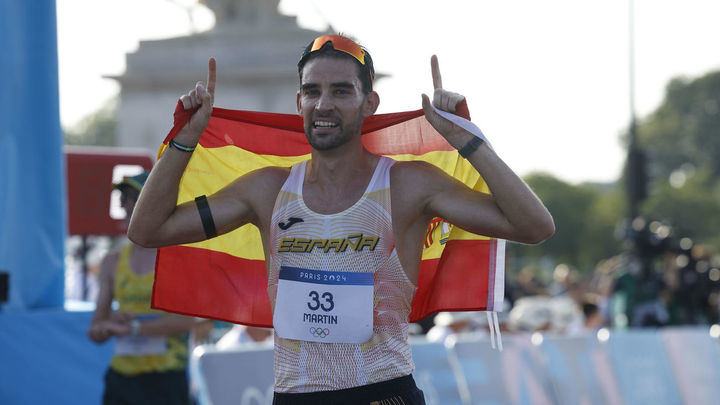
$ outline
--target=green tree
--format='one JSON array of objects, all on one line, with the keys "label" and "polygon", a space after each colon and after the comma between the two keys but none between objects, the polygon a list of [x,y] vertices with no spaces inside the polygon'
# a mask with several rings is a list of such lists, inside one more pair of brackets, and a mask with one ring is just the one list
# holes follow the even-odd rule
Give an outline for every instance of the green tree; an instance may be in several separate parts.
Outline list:
[{"label": "green tree", "polygon": [[621,220],[623,199],[619,190],[615,185],[596,185],[590,184],[572,185],[547,174],[536,173],[525,177],[526,181],[544,203],[553,216],[556,226],[556,233],[551,238],[539,245],[533,246],[515,244],[510,247],[512,255],[532,259],[551,258],[552,262],[569,264],[585,271],[591,270],[598,261],[620,252],[619,243],[614,235],[617,223]]},{"label": "green tree", "polygon": [[690,237],[697,242],[718,245],[720,238],[718,231],[720,223],[720,139],[720,72],[714,72],[693,80],[682,78],[674,79],[668,84],[663,102],[638,128],[639,141],[642,148],[647,151],[650,192],[648,198],[641,207],[641,213],[653,219],[659,219],[670,224],[678,237]]},{"label": "green tree", "polygon": [[[720,182],[713,176],[709,167],[705,166],[704,168],[681,175],[690,177],[683,181],[674,179],[672,183],[668,181],[656,181],[652,197],[645,202],[644,209],[651,217],[660,219],[672,226],[676,237],[688,237],[699,243],[720,246],[720,192]],[[681,176],[676,172],[675,176]]]},{"label": "green tree", "polygon": [[667,179],[672,173],[686,163],[690,163],[698,167],[708,167],[715,178],[720,177],[720,143],[720,72],[714,72],[694,80],[679,78],[674,79],[667,85],[665,98],[659,107],[638,127],[640,144],[647,151],[650,164],[650,175],[658,179]]},{"label": "green tree", "polygon": [[116,146],[117,116],[117,98],[113,98],[94,113],[89,115],[81,120],[79,124],[70,129],[64,129],[64,134],[65,144],[72,145]]}]

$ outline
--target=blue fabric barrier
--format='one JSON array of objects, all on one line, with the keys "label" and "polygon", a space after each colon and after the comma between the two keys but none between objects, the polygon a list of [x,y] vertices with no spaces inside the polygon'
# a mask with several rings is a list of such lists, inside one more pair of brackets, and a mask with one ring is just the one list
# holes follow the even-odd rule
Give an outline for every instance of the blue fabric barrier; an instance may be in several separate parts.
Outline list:
[{"label": "blue fabric barrier", "polygon": [[653,330],[636,330],[631,332],[626,332],[613,334],[607,343],[607,347],[614,372],[615,372],[620,393],[625,402],[629,404],[653,404],[657,405],[682,403],[676,384],[669,360],[659,334]]},{"label": "blue fabric barrier", "polygon": [[[515,405],[526,404],[548,405],[553,404],[621,404],[650,403],[669,404],[688,403],[703,405],[716,404],[720,389],[716,383],[720,375],[720,345],[717,340],[710,337],[706,327],[692,328],[657,330],[636,330],[612,334],[607,342],[601,342],[593,335],[571,338],[545,335],[540,344],[532,344],[529,335],[505,335],[504,340],[505,349],[502,353],[492,349],[487,338],[476,335],[461,336],[447,345],[411,341],[416,368],[415,378],[425,395],[428,405],[451,404]],[[245,398],[243,405],[270,404],[269,393],[265,398],[267,402],[261,402],[258,388],[264,385],[256,381],[250,391],[245,391],[243,370],[250,360],[249,353],[212,351],[201,356],[212,355],[212,361],[204,361],[205,369],[198,373],[199,380],[212,380],[215,392],[205,396],[201,404],[236,404],[238,398]],[[272,360],[271,350],[252,354],[252,364],[268,365]],[[263,365],[261,373],[270,385],[272,378],[271,370]],[[220,379],[227,380],[228,376],[234,376],[233,382],[219,383]]]},{"label": "blue fabric barrier", "polygon": [[25,405],[44,404],[97,404],[101,402],[104,374],[109,364],[114,345],[110,342],[98,345],[90,341],[86,333],[92,314],[88,312],[43,311],[38,310],[23,313],[9,314],[0,314],[0,404],[21,404]]},{"label": "blue fabric barrier", "polygon": [[59,115],[56,25],[56,9],[54,0],[0,1],[0,76],[3,80],[3,88],[0,92],[0,205],[0,271],[9,272],[9,302],[4,306],[9,310],[43,308],[61,308],[64,300],[64,245],[66,208],[65,189],[65,176]]},{"label": "blue fabric barrier", "polygon": [[503,337],[504,351],[500,352],[492,349],[488,338],[462,337],[458,338],[452,349],[458,359],[469,388],[471,404],[552,404],[556,402],[553,389],[544,366],[545,362],[540,348],[530,343],[530,337],[525,335]]},{"label": "blue fabric barrier", "polygon": [[543,341],[542,348],[546,362],[547,373],[554,388],[556,403],[569,405],[580,404],[594,405],[615,404],[621,403],[620,397],[607,354],[602,344],[593,336],[563,338],[565,337],[548,338]]},{"label": "blue fabric barrier", "polygon": [[720,401],[720,349],[720,344],[717,339],[712,338],[704,329],[673,328],[663,330],[661,335],[671,363],[674,376],[684,403],[691,404],[710,404]]},{"label": "blue fabric barrier", "polygon": [[[463,403],[471,403],[487,405],[498,405],[511,403],[510,397],[507,393],[504,376],[505,372],[500,352],[492,349],[488,338],[469,335],[458,338],[450,347],[450,355],[459,367],[464,383],[460,383],[466,387],[467,395],[472,401],[467,400]],[[504,341],[505,346],[512,343],[506,337]]]},{"label": "blue fabric barrier", "polygon": [[467,389],[460,374],[461,370],[453,363],[454,359],[448,356],[447,350],[443,344],[418,341],[411,343],[413,356],[416,367],[414,378],[419,388],[423,391],[427,403],[440,403],[450,405],[463,403],[461,391],[467,399]]},{"label": "blue fabric barrier", "polygon": [[[425,393],[428,405],[443,404],[568,404],[643,403],[666,404],[690,403],[694,405],[715,404],[720,395],[720,342],[709,335],[707,327],[656,330],[635,330],[611,334],[608,341],[600,343],[594,335],[570,338],[545,335],[541,344],[532,344],[529,335],[504,335],[504,352],[493,351],[486,337],[462,336],[446,345],[411,340],[416,367],[415,379]],[[85,334],[91,318],[91,312],[74,312],[37,310],[24,313],[0,314],[0,404],[99,404],[103,388],[103,377],[112,356],[113,342],[96,345]],[[227,404],[258,405],[271,403],[273,348],[267,347],[221,352],[203,346],[193,351],[192,381],[200,390],[202,404]]]}]

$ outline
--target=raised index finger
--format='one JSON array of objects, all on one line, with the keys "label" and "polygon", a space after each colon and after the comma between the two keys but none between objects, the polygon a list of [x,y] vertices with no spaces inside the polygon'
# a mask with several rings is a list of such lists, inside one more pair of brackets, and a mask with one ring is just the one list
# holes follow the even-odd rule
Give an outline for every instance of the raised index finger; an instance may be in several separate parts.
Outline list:
[{"label": "raised index finger", "polygon": [[434,89],[442,89],[442,80],[439,67],[438,59],[436,55],[432,55],[431,60],[431,69]]},{"label": "raised index finger", "polygon": [[209,60],[208,67],[207,86],[207,90],[210,94],[214,96],[215,87],[216,81],[216,60],[212,56]]}]

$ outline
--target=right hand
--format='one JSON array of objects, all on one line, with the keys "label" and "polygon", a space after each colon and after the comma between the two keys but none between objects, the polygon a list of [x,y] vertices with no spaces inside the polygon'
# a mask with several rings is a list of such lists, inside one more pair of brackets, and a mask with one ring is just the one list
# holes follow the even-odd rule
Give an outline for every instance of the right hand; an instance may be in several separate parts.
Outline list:
[{"label": "right hand", "polygon": [[[432,109],[430,100],[428,96],[424,94],[422,96],[422,106],[426,120],[451,144],[459,150],[471,137],[463,129],[443,117]],[[441,110],[452,113],[456,113],[456,107],[465,99],[462,95],[445,90],[442,85],[442,80],[437,55],[431,56],[431,69],[434,91],[432,105]]]},{"label": "right hand", "polygon": [[187,94],[180,97],[182,103],[185,110],[190,110],[200,107],[192,116],[184,129],[188,130],[195,138],[195,144],[199,140],[200,136],[206,129],[212,113],[216,80],[216,60],[211,57],[208,63],[207,87],[201,82],[197,82],[195,88]]}]

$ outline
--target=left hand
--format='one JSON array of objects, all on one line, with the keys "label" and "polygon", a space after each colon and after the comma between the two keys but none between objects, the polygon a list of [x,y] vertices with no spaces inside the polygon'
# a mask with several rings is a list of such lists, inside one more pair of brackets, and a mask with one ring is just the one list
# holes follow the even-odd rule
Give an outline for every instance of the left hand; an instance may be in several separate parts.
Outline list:
[{"label": "left hand", "polygon": [[132,313],[121,311],[115,311],[110,314],[108,319],[103,322],[102,326],[104,333],[108,335],[108,337],[115,336],[121,336],[131,334],[131,321],[136,317]]},{"label": "left hand", "polygon": [[111,320],[107,320],[104,326],[106,333],[111,336],[122,336],[127,335],[131,333],[131,326],[129,322],[118,321],[110,319]]},{"label": "left hand", "polygon": [[[432,109],[428,95],[422,94],[422,105],[426,119],[450,144],[457,148],[462,147],[467,140],[468,136],[464,134],[464,130],[441,116]],[[432,105],[441,110],[452,113],[456,113],[456,106],[466,98],[462,95],[448,91],[442,88],[442,80],[437,55],[431,56],[431,68],[434,91]]]},{"label": "left hand", "polygon": [[134,314],[128,312],[120,311],[115,311],[110,314],[110,320],[114,322],[121,323],[127,323],[131,322],[134,318]]}]

